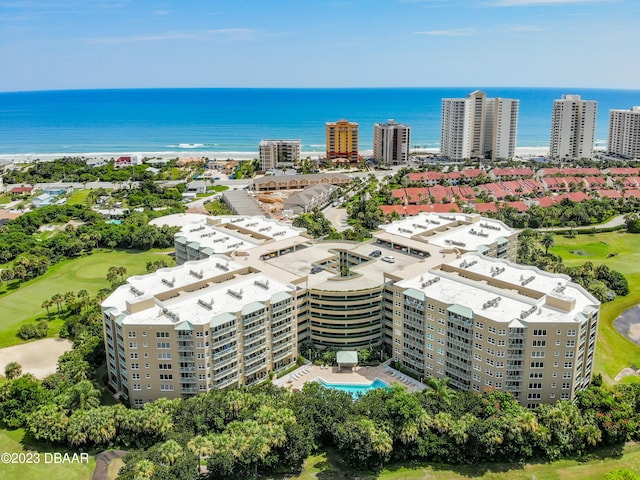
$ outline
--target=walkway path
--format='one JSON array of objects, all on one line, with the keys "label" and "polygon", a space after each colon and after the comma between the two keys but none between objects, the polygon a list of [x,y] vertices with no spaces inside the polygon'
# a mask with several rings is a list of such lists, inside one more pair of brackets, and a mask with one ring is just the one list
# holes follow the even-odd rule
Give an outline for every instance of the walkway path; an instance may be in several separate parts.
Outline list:
[{"label": "walkway path", "polygon": [[111,450],[109,451],[105,451],[100,453],[95,456],[96,464],[94,472],[92,476],[92,480],[110,480],[108,473],[109,464],[112,460],[123,457],[127,452],[122,450]]},{"label": "walkway path", "polygon": [[[573,230],[585,230],[604,229],[617,227],[621,226],[625,224],[624,215],[618,215],[606,222],[601,224],[587,225],[574,227]],[[565,231],[570,228],[566,226],[562,226],[560,227],[555,227],[541,228],[535,229],[538,231]]]}]

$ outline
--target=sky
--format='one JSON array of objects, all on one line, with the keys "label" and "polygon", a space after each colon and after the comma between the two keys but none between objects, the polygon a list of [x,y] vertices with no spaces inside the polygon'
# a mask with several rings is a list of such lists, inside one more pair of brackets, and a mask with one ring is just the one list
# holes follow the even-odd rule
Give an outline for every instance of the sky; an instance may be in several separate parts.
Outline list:
[{"label": "sky", "polygon": [[203,0],[0,0],[0,91],[54,90],[61,89],[186,87],[404,87],[481,86],[613,88],[640,89],[640,0]]}]

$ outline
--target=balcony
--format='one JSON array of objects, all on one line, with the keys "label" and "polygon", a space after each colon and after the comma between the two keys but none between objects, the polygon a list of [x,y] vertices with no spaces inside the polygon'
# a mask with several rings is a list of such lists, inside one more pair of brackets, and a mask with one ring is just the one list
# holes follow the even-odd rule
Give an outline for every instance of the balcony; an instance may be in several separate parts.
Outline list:
[{"label": "balcony", "polygon": [[260,331],[264,331],[266,329],[266,325],[265,324],[261,324],[245,329],[243,333],[245,337],[252,334]]},{"label": "balcony", "polygon": [[262,369],[266,368],[266,362],[262,361],[252,365],[250,367],[246,368],[245,373],[246,376],[250,375]]},{"label": "balcony", "polygon": [[219,381],[215,384],[217,388],[223,388],[232,384],[236,383],[238,378],[237,374],[229,378],[225,379]]},{"label": "balcony", "polygon": [[266,347],[266,343],[262,343],[253,345],[253,346],[244,349],[244,353],[245,357],[250,354],[257,351],[264,350]]}]

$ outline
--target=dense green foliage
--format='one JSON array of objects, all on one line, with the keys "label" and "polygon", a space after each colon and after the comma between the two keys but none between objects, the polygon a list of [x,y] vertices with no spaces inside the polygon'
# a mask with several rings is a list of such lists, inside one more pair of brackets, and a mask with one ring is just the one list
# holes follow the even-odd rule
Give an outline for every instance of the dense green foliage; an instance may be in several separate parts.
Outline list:
[{"label": "dense green foliage", "polygon": [[[46,206],[25,214],[0,227],[0,263],[13,261],[10,267],[2,269],[0,280],[5,281],[16,279],[21,282],[38,276],[46,272],[50,264],[91,252],[96,248],[128,248],[142,250],[153,248],[167,248],[173,246],[173,235],[177,231],[176,227],[159,227],[148,224],[149,218],[146,213],[133,212],[120,224],[108,223],[97,213],[82,205]],[[44,238],[39,237],[40,228],[46,225],[53,225],[54,233]]]},{"label": "dense green foliage", "polygon": [[52,378],[40,383],[28,375],[0,383],[0,413],[3,422],[12,426],[26,426],[34,438],[71,448],[122,446],[132,450],[120,478],[134,478],[141,465],[152,465],[152,478],[181,479],[197,478],[199,461],[206,463],[210,478],[251,478],[258,472],[287,472],[299,470],[305,458],[319,447],[337,447],[347,463],[360,469],[377,470],[390,461],[442,462],[451,464],[506,461],[549,460],[588,453],[598,446],[640,439],[640,385],[611,387],[594,386],[578,394],[576,402],[563,401],[530,411],[520,405],[508,393],[489,392],[482,395],[470,392],[456,392],[454,402],[446,385],[435,385],[422,392],[410,393],[402,386],[374,390],[354,401],[347,393],[326,388],[316,383],[306,384],[302,391],[289,391],[268,386],[247,390],[213,391],[185,400],[159,400],[135,411],[121,405],[99,406],[95,389],[90,381],[82,379],[69,384],[69,370],[64,369]]},{"label": "dense green foliage", "polygon": [[[97,181],[110,182],[125,182],[133,179],[137,181],[156,178],[152,173],[147,171],[150,165],[142,164],[116,169],[114,165],[114,159],[102,166],[94,167],[87,165],[85,158],[77,157],[66,157],[49,162],[37,162],[24,169],[7,171],[5,175],[5,183],[16,184],[29,184],[59,182],[93,182]],[[164,172],[175,167],[177,158],[160,167]]]}]

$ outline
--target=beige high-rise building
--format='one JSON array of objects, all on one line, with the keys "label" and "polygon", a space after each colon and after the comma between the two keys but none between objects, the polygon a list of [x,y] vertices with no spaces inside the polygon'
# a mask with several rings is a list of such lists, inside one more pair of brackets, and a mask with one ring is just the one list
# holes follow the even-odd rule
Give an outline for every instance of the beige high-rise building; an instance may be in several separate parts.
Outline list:
[{"label": "beige high-rise building", "polygon": [[591,380],[599,309],[599,302],[567,277],[515,264],[518,232],[498,221],[477,215],[424,213],[382,226],[370,242],[315,241],[302,229],[262,217],[233,216],[212,218],[184,215],[175,218],[186,223],[175,238],[177,267],[161,269],[152,274],[131,277],[102,303],[109,386],[136,407],[160,397],[185,397],[213,389],[249,385],[263,381],[272,372],[282,372],[294,364],[299,346],[308,343],[322,349],[353,350],[386,344],[394,359],[418,376],[450,377],[453,388],[482,392],[491,389],[510,392],[526,407],[571,398]]},{"label": "beige high-rise building", "polygon": [[328,160],[333,160],[342,158],[354,163],[358,161],[358,131],[359,125],[355,122],[350,122],[344,119],[334,122],[326,122],[326,155]]},{"label": "beige high-rise building", "polygon": [[562,95],[561,99],[554,100],[552,115],[549,157],[555,160],[570,160],[593,157],[597,105],[595,101],[581,99],[580,95]]},{"label": "beige high-rise building", "polygon": [[640,158],[640,106],[635,106],[628,110],[610,110],[610,115],[608,145],[608,151],[610,154],[617,155],[630,159],[636,159]]},{"label": "beige high-rise building", "polygon": [[446,98],[442,100],[441,149],[441,155],[454,160],[489,157],[494,160],[513,158],[515,151],[517,131],[519,100],[500,98],[488,98],[483,91],[474,91],[465,98]]},{"label": "beige high-rise building", "polygon": [[376,160],[384,164],[393,165],[402,165],[407,163],[409,158],[411,135],[411,128],[403,124],[395,122],[394,120],[389,120],[385,123],[378,123],[374,124],[373,146],[373,155]]},{"label": "beige high-rise building", "polygon": [[262,140],[259,145],[259,156],[262,170],[289,168],[295,167],[300,163],[301,145],[301,140]]}]

